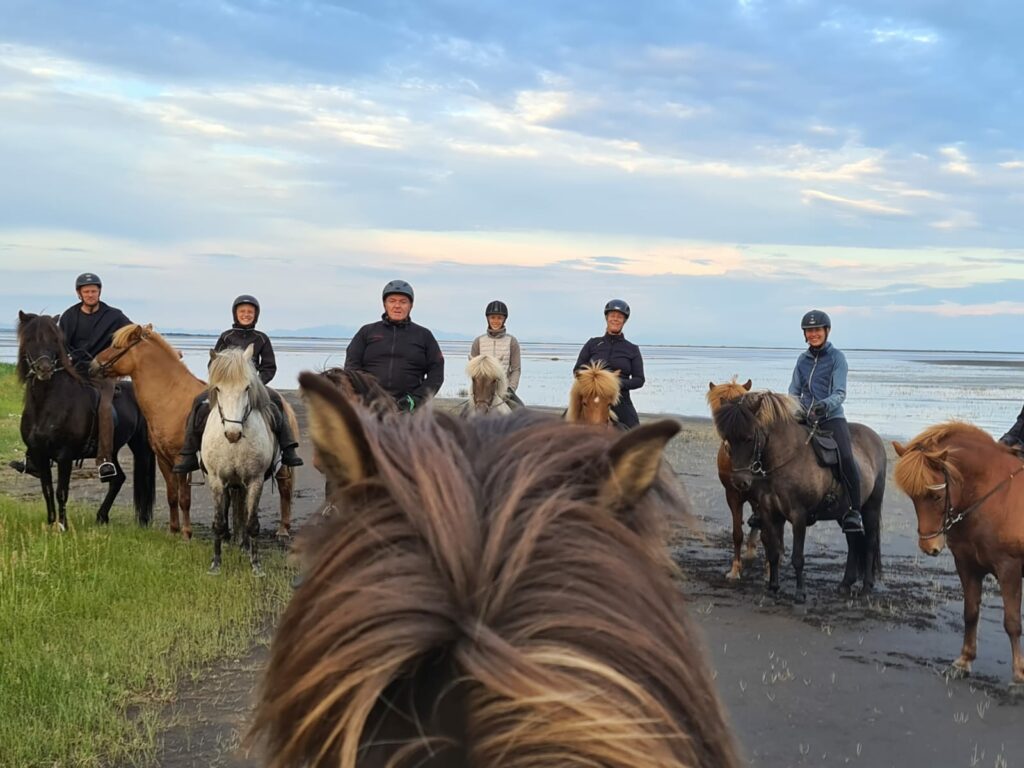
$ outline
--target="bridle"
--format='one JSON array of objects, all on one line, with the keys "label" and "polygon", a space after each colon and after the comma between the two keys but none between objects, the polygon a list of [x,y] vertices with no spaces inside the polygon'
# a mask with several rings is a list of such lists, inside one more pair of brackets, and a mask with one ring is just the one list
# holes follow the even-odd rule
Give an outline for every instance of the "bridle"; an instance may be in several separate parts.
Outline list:
[{"label": "bridle", "polygon": [[133,347],[144,341],[146,337],[141,334],[138,338],[134,339],[128,344],[121,348],[106,361],[95,364],[100,373],[103,374],[130,351]]},{"label": "bridle", "polygon": [[59,364],[59,360],[57,355],[45,354],[40,355],[33,358],[26,353],[23,357],[28,368],[28,375],[31,377],[41,381],[46,381],[42,377],[46,372],[39,369],[41,363],[46,362],[50,364],[50,370],[49,375],[52,376],[64,371],[63,366]]},{"label": "bridle", "polygon": [[246,394],[246,406],[239,420],[229,419],[224,416],[221,404],[219,398],[217,400],[217,408],[219,416],[223,424],[237,424],[242,432],[245,424],[253,409],[251,395],[247,387]]},{"label": "bridle", "polygon": [[771,468],[766,468],[764,455],[770,437],[762,428],[757,428],[754,433],[754,449],[751,463],[747,467],[733,468],[732,472],[748,472],[763,479],[768,477],[772,473],[779,471],[796,457],[798,452],[794,451],[784,460]]},{"label": "bridle", "polygon": [[944,510],[940,529],[931,534],[923,534],[918,530],[919,540],[929,540],[947,534],[950,529],[974,512],[986,501],[1004,486],[1011,482],[1015,476],[1024,471],[1024,463],[1023,463],[980,498],[965,508],[957,512],[953,506],[950,489],[951,479],[947,468],[943,467],[944,482],[940,485],[928,486],[928,490],[945,490]]}]

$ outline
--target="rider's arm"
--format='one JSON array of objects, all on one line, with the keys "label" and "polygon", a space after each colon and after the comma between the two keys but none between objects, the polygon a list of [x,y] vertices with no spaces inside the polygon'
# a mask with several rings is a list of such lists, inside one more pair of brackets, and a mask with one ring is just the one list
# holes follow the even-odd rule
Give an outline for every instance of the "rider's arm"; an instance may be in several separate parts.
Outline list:
[{"label": "rider's arm", "polygon": [[789,395],[799,398],[802,392],[802,383],[800,373],[799,360],[794,368],[788,390]]},{"label": "rider's arm", "polygon": [[510,343],[510,354],[508,384],[512,390],[518,389],[521,373],[521,355],[519,343],[515,337],[512,337]]},{"label": "rider's arm", "polygon": [[352,338],[347,346],[344,369],[350,371],[364,371],[364,356],[366,344],[364,326]]},{"label": "rider's arm", "polygon": [[478,336],[473,340],[469,354],[469,359],[479,356],[480,352],[480,337]]},{"label": "rider's arm", "polygon": [[620,382],[620,387],[625,390],[633,390],[638,389],[644,386],[645,380],[642,355],[637,347],[637,352],[631,363],[631,375],[627,378],[622,378]]},{"label": "rider's arm", "polygon": [[590,363],[592,358],[592,353],[590,349],[590,340],[583,345],[573,369],[574,373],[580,370],[584,366]]},{"label": "rider's arm", "polygon": [[263,336],[265,342],[260,354],[260,359],[257,368],[261,381],[267,386],[274,377],[277,370],[275,354],[273,350],[272,344],[268,336]]},{"label": "rider's arm", "polygon": [[836,350],[835,359],[832,373],[830,393],[823,401],[827,407],[827,413],[831,414],[842,405],[846,398],[847,390],[848,364],[844,354]]}]

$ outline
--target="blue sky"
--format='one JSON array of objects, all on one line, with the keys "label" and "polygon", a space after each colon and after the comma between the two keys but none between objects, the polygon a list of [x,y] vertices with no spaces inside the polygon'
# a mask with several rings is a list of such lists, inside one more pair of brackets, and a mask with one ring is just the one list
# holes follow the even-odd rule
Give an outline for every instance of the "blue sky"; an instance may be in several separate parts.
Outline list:
[{"label": "blue sky", "polygon": [[626,335],[648,343],[799,345],[798,317],[811,306],[830,310],[840,346],[1024,349],[1024,238],[1024,92],[1019,39],[1024,7],[1016,2],[758,2],[365,2],[0,0],[0,325],[12,325],[18,309],[59,311],[73,302],[73,276],[90,269],[104,277],[106,299],[159,328],[221,328],[237,292],[260,296],[266,329],[362,324],[378,316],[382,284],[402,276],[418,290],[413,318],[433,328],[472,334],[483,327],[482,308],[495,297],[511,305],[510,329],[524,339],[577,341],[601,333],[603,302],[621,296],[634,307]]}]

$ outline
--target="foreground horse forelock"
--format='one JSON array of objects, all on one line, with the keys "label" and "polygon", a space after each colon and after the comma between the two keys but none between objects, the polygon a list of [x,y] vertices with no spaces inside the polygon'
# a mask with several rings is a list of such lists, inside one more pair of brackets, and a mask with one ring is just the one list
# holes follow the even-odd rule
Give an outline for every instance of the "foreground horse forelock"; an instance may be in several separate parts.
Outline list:
[{"label": "foreground horse forelock", "polygon": [[604,431],[580,432],[555,419],[521,410],[504,419],[458,420],[428,407],[402,419],[378,420],[356,409],[318,376],[302,375],[313,438],[334,484],[339,514],[325,520],[303,549],[305,578],[279,624],[256,714],[253,736],[262,740],[270,766],[301,766],[461,768],[492,766],[587,765],[614,768],[738,765],[734,744],[685,611],[665,544],[666,524],[685,509],[680,486],[661,460],[664,447],[678,429],[677,422],[655,421],[622,436]]},{"label": "foreground horse forelock", "polygon": [[566,416],[566,421],[595,425],[607,425],[616,423],[611,408],[618,404],[621,396],[619,375],[605,366],[602,361],[584,366],[576,373],[570,395],[569,404]]},{"label": "foreground horse forelock", "polygon": [[1022,576],[1024,572],[1024,466],[1021,457],[977,427],[963,422],[949,422],[931,426],[904,446],[896,442],[892,443],[899,457],[894,474],[898,486],[912,499],[917,517],[920,550],[936,557],[948,544],[964,591],[964,638],[960,656],[953,663],[954,673],[968,674],[976,655],[983,580],[988,573],[996,576],[1003,601],[1004,627],[1011,644],[1013,683],[1024,684],[1024,657],[1020,649]]}]

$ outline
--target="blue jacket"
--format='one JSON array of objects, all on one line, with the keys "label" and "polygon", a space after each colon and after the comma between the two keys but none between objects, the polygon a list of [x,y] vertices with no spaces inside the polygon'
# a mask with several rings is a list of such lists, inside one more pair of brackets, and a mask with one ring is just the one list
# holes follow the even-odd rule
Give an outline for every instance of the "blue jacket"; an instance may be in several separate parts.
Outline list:
[{"label": "blue jacket", "polygon": [[846,398],[847,388],[848,364],[844,354],[828,341],[819,351],[809,348],[800,355],[797,361],[789,388],[789,394],[798,397],[805,410],[809,409],[814,403],[823,402],[827,406],[826,418],[845,417],[842,405]]}]

